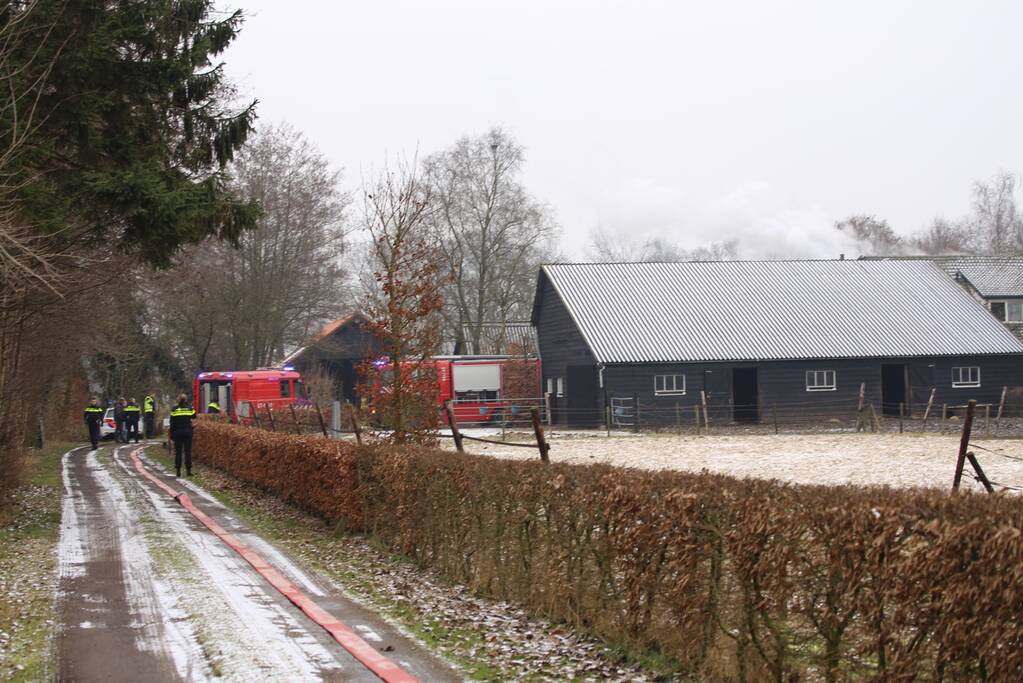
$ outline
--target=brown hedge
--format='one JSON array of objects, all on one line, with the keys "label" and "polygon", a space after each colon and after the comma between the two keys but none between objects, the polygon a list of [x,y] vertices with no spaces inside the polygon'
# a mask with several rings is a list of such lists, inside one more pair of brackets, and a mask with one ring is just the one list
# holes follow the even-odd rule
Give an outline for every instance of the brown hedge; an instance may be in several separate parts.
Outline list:
[{"label": "brown hedge", "polygon": [[875,488],[800,486],[706,474],[637,471],[603,466],[572,466],[501,460],[428,449],[358,448],[348,443],[270,433],[226,425],[204,424],[197,431],[197,457],[321,516],[370,533],[400,551],[483,594],[519,603],[541,614],[637,647],[663,652],[681,661],[694,674],[708,680],[1023,680],[1023,501],[1017,498]]}]

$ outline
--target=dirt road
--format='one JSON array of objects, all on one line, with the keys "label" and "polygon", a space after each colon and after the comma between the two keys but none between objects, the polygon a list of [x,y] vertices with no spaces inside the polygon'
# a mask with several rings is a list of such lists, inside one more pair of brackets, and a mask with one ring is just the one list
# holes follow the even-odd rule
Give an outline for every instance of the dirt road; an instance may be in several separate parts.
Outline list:
[{"label": "dirt road", "polygon": [[[64,494],[59,552],[61,633],[58,646],[60,679],[77,681],[270,680],[376,681],[380,679],[266,581],[254,568],[168,495],[137,472],[129,455],[135,447],[106,445],[94,453],[83,447],[63,456]],[[246,528],[231,512],[190,483],[167,476],[156,463],[143,463],[166,484],[187,495],[197,507],[294,584],[319,607],[353,629],[365,643],[420,681],[460,680],[459,674],[377,617],[343,597],[327,580],[302,568]]]}]

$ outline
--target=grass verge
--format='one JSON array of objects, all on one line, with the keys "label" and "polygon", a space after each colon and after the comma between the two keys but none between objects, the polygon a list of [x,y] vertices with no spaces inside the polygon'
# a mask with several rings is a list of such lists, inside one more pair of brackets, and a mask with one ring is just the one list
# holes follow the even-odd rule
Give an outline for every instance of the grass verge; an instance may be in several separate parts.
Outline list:
[{"label": "grass verge", "polygon": [[75,444],[58,443],[43,450],[29,450],[25,463],[26,483],[14,491],[11,506],[0,514],[0,679],[15,681],[49,680],[55,678],[54,637],[59,623],[56,613],[57,562],[55,549],[59,539],[62,485],[61,456]]}]

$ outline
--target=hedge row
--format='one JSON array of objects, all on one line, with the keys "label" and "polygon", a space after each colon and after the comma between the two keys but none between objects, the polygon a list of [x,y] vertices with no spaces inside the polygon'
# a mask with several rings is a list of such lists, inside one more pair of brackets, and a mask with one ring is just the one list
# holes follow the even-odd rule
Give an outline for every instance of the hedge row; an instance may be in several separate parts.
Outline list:
[{"label": "hedge row", "polygon": [[330,520],[373,534],[396,550],[483,594],[523,604],[534,611],[626,644],[669,654],[702,678],[713,680],[1023,680],[1023,501],[1016,498],[877,488],[799,486],[714,475],[498,460],[437,450],[368,446],[205,423],[197,431],[198,458]]}]

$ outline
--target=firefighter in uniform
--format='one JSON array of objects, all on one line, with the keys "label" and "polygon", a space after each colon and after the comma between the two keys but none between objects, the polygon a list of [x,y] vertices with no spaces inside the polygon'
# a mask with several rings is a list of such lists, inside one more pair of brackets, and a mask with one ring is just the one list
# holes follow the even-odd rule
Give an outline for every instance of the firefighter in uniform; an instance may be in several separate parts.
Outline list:
[{"label": "firefighter in uniform", "polygon": [[216,414],[220,413],[221,411],[219,404],[215,401],[211,401],[207,407],[207,413]]},{"label": "firefighter in uniform", "polygon": [[189,405],[187,395],[181,393],[176,407],[170,412],[170,436],[174,443],[175,451],[175,462],[176,476],[181,477],[182,456],[184,453],[184,459],[187,475],[191,477],[192,456],[193,422],[196,416],[196,411]]},{"label": "firefighter in uniform", "polygon": [[145,438],[152,438],[155,432],[155,416],[156,408],[155,401],[151,393],[145,396],[143,402],[144,428]]},{"label": "firefighter in uniform", "polygon": [[139,423],[141,411],[136,400],[133,396],[124,408],[125,434],[124,442],[129,444],[133,434],[136,443],[140,443]]},{"label": "firefighter in uniform", "polygon": [[98,448],[100,436],[100,426],[102,422],[105,410],[98,405],[98,401],[95,397],[91,397],[89,404],[84,410],[84,422],[88,428],[90,441],[94,451]]}]

